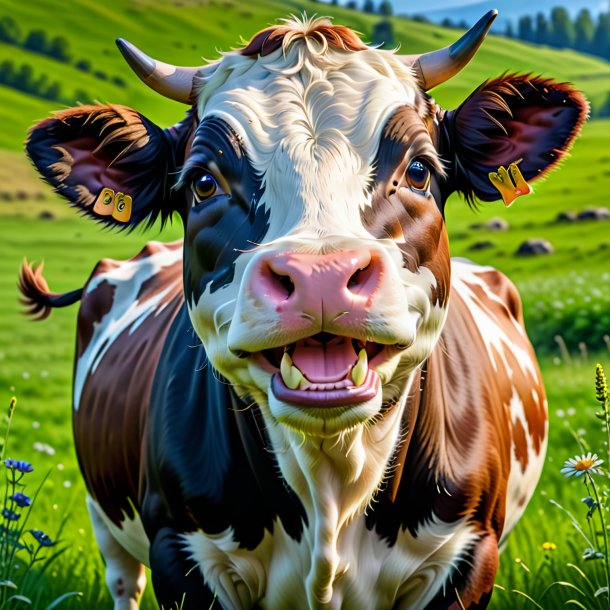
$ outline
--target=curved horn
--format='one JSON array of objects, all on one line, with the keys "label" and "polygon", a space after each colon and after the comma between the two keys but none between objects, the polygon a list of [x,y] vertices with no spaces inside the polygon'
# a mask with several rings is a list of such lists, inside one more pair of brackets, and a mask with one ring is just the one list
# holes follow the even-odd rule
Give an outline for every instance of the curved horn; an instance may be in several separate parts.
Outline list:
[{"label": "curved horn", "polygon": [[405,56],[401,57],[405,64],[412,68],[415,76],[426,91],[452,78],[468,64],[482,43],[498,13],[495,9],[485,14],[475,25],[458,40],[446,48],[420,55]]},{"label": "curved horn", "polygon": [[162,95],[176,101],[188,104],[192,103],[192,97],[193,79],[199,69],[198,67],[178,67],[162,62],[154,60],[125,39],[117,38],[116,43],[121,53],[131,68],[144,83]]}]

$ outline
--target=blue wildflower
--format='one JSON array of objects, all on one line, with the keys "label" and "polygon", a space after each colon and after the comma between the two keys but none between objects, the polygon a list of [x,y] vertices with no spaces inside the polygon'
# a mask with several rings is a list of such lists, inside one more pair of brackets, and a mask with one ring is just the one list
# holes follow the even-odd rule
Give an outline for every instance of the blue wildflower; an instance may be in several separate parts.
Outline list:
[{"label": "blue wildflower", "polygon": [[34,468],[29,462],[21,460],[9,459],[5,459],[4,463],[7,468],[18,471],[22,473],[28,473],[33,472]]},{"label": "blue wildflower", "polygon": [[56,543],[51,540],[49,536],[40,530],[29,530],[32,535],[38,542],[41,546],[50,547],[55,545]]},{"label": "blue wildflower", "polygon": [[11,500],[15,502],[16,505],[22,508],[27,507],[31,505],[31,498],[21,492],[18,492],[9,497]]},{"label": "blue wildflower", "polygon": [[9,521],[15,521],[19,519],[21,515],[7,508],[4,508],[1,513],[3,517]]}]

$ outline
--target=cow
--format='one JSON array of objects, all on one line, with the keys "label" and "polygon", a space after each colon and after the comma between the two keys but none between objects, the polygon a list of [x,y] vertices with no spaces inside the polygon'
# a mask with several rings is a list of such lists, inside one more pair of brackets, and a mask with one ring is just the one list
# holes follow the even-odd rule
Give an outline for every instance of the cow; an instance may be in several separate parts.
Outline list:
[{"label": "cow", "polygon": [[427,91],[453,77],[472,59],[497,14],[492,10],[450,47],[417,56],[365,45],[356,33],[325,18],[292,17],[257,33],[246,45],[198,68],[177,67],[155,60],[122,38],[116,42],[132,70],[156,92],[188,106],[184,120],[164,130],[131,108],[107,103],[63,109],[32,128],[26,152],[44,179],[82,213],[107,226],[129,230],[180,217],[185,238],[172,243],[151,242],[129,261],[101,260],[81,290],[52,294],[38,266],[25,262],[20,275],[21,298],[34,318],[44,319],[54,307],[79,302],[73,398],[74,437],[95,536],[106,565],[106,579],[116,610],[137,609],[150,565],[155,595],[162,608],[291,609],[335,610],[485,608],[491,597],[501,544],[522,514],[535,488],[546,453],[547,400],[534,352],[525,332],[519,293],[500,271],[450,257],[444,211],[448,196],[458,191],[472,204],[501,199],[491,177],[506,166],[517,167],[525,184],[543,177],[564,158],[588,114],[587,100],[569,85],[538,76],[506,73],[483,83],[453,111],[440,108]]}]

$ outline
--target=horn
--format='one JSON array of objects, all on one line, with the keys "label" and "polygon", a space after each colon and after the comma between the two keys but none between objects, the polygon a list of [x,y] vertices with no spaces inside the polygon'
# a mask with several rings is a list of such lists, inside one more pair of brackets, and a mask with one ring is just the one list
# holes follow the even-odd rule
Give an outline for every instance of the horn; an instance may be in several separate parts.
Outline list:
[{"label": "horn", "polygon": [[420,55],[401,56],[400,58],[407,66],[412,68],[414,75],[426,91],[452,78],[467,65],[481,45],[499,12],[494,8],[487,13],[467,32],[458,40],[446,48]]},{"label": "horn", "polygon": [[192,97],[193,79],[199,69],[198,67],[178,67],[155,60],[144,53],[127,40],[118,37],[116,43],[121,53],[131,68],[144,83],[162,95],[176,101],[188,104],[192,103]]}]

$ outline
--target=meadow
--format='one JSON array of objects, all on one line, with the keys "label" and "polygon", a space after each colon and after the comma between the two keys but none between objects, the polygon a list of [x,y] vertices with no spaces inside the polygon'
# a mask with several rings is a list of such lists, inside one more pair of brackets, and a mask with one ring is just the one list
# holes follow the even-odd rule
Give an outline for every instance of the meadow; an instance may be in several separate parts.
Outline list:
[{"label": "meadow", "polygon": [[[573,578],[567,562],[586,563],[580,560],[581,546],[568,519],[548,501],[554,499],[576,514],[582,514],[580,482],[566,480],[558,471],[565,460],[579,451],[571,431],[584,431],[592,446],[600,446],[603,436],[594,414],[593,373],[597,358],[610,370],[610,353],[605,335],[610,334],[610,221],[556,222],[557,213],[607,205],[610,186],[610,121],[593,120],[587,124],[570,157],[549,179],[535,186],[535,193],[505,209],[502,203],[484,205],[472,212],[458,197],[451,199],[446,212],[453,254],[498,267],[514,280],[522,294],[528,328],[539,353],[549,398],[551,420],[548,459],[537,493],[503,551],[492,608],[533,608],[534,604],[510,590],[518,589],[537,597],[553,579],[566,580]],[[102,567],[84,505],[84,491],[71,441],[70,399],[76,308],[55,311],[45,323],[29,323],[20,313],[15,282],[22,257],[46,262],[45,274],[53,291],[69,290],[84,284],[95,262],[103,257],[122,258],[133,256],[148,239],[172,240],[181,234],[179,222],[159,233],[115,234],[77,216],[39,181],[19,151],[29,125],[55,108],[52,103],[0,86],[0,395],[0,413],[13,394],[19,398],[7,455],[34,463],[33,488],[45,473],[51,472],[32,514],[32,524],[54,537],[64,516],[69,520],[61,536],[66,551],[45,574],[39,608],[65,591],[83,590],[83,600],[67,600],[63,608],[109,608]],[[157,0],[110,0],[99,4],[78,0],[58,19],[48,18],[59,6],[49,1],[16,4],[1,0],[0,15],[11,13],[23,31],[42,26],[48,34],[68,36],[73,59],[90,58],[108,77],[119,76],[128,84],[119,88],[63,63],[0,43],[0,61],[8,57],[37,66],[36,70],[60,79],[66,93],[78,89],[89,91],[93,99],[130,104],[163,126],[181,119],[183,109],[152,94],[129,72],[114,47],[113,39],[120,34],[170,63],[191,64],[238,44],[240,33],[247,38],[259,28],[290,12],[329,13],[368,36],[377,17],[312,2],[266,0],[244,7],[234,0],[168,3]],[[530,71],[574,82],[596,105],[610,91],[610,64],[570,51],[556,51],[491,36],[470,66],[434,95],[439,102],[452,108],[484,79],[506,71]],[[394,18],[395,34],[405,52],[419,52],[446,45],[460,34],[456,31]],[[551,241],[556,251],[546,256],[519,257],[514,254],[521,242],[533,236]],[[544,597],[544,609],[560,608],[568,593],[558,587]],[[479,227],[500,216],[510,224],[507,230],[495,231]],[[141,607],[148,610],[156,607],[149,587]],[[542,549],[543,542],[552,542],[558,547],[551,552]],[[587,562],[585,566],[599,576],[599,564]],[[555,338],[559,334],[567,345],[562,354]]]}]

